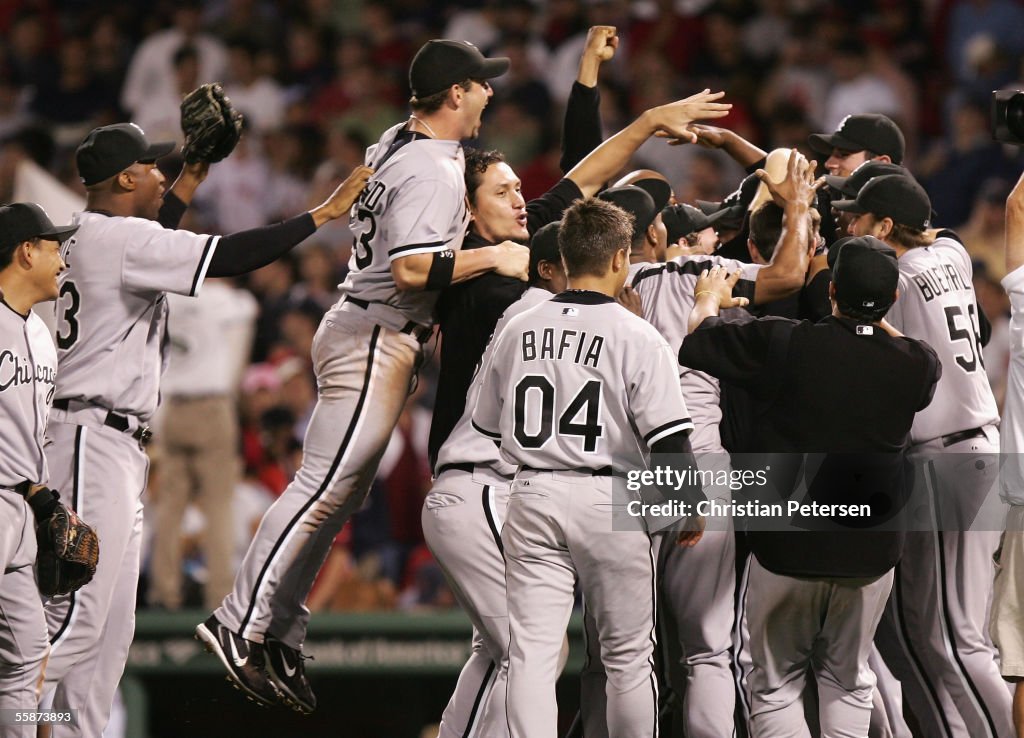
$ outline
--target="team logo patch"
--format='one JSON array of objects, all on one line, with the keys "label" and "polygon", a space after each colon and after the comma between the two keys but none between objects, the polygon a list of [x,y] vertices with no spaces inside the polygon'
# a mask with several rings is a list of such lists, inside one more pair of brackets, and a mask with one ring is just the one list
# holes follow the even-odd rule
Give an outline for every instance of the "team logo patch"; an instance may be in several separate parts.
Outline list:
[{"label": "team logo patch", "polygon": [[573,317],[578,316],[578,309],[573,307],[567,307],[562,309],[562,316],[569,316]]}]

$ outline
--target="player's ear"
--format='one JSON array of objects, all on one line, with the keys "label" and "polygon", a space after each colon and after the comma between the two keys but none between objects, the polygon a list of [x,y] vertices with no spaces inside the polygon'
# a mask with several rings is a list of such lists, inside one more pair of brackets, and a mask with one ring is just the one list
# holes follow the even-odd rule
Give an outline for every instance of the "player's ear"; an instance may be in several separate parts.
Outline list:
[{"label": "player's ear", "polygon": [[136,183],[134,175],[128,170],[123,170],[117,175],[116,180],[119,187],[127,191],[131,192],[136,189]]},{"label": "player's ear", "polygon": [[834,281],[830,281],[828,291],[828,296],[830,301],[834,302],[836,298],[836,294],[835,285]]}]

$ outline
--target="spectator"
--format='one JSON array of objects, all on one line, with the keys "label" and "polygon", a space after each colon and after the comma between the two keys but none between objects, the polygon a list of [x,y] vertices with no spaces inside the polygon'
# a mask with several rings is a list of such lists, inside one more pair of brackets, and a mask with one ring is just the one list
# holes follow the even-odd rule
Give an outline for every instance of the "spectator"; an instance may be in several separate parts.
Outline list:
[{"label": "spectator", "polygon": [[277,82],[270,77],[261,73],[255,63],[260,50],[255,43],[243,38],[237,38],[228,44],[229,81],[224,85],[225,92],[231,99],[236,108],[244,114],[254,132],[260,134],[279,128],[283,124],[285,106],[283,90]]}]

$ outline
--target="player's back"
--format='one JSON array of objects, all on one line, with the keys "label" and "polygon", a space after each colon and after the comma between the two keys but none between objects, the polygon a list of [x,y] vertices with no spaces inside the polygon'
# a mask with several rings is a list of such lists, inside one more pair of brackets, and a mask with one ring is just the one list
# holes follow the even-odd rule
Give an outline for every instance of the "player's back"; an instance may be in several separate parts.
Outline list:
[{"label": "player's back", "polygon": [[167,308],[165,291],[194,296],[202,283],[218,238],[181,231],[170,231],[154,221],[86,212],[76,215],[79,231],[61,247],[68,268],[60,276],[60,295],[56,303],[59,371],[55,399],[74,399],[147,420],[157,408]]},{"label": "player's back", "polygon": [[971,261],[963,246],[951,238],[939,237],[932,245],[911,249],[899,257],[899,297],[886,319],[907,336],[927,341],[939,356],[943,369],[932,404],[915,416],[911,437],[912,443],[919,443],[961,431],[974,429],[998,422],[998,411],[984,367],[980,339],[978,307],[972,283]]},{"label": "player's back", "polygon": [[692,429],[680,397],[676,402],[661,401],[669,391],[679,395],[672,351],[654,328],[607,297],[594,292],[567,291],[509,321],[494,347],[490,365],[480,373],[495,386],[484,387],[473,422],[481,432],[494,436],[494,431],[481,426],[478,420],[490,415],[480,407],[496,401],[502,408],[489,416],[499,416],[502,453],[508,461],[524,468],[560,470],[600,470],[636,468],[643,464],[649,444],[675,431]]},{"label": "player's back", "polygon": [[352,210],[349,225],[354,237],[348,275],[340,288],[345,295],[364,301],[388,304],[402,312],[408,319],[421,324],[430,324],[438,291],[398,291],[389,266],[394,259],[418,254],[460,249],[468,223],[468,211],[465,206],[464,155],[459,142],[429,138],[404,130],[404,123],[387,130],[378,143],[367,149],[365,163],[376,170]]}]

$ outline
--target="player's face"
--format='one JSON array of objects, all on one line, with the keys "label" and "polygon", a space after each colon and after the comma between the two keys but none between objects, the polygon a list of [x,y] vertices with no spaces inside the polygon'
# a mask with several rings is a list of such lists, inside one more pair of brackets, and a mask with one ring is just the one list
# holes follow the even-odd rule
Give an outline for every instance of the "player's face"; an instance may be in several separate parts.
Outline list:
[{"label": "player's face", "polygon": [[60,245],[57,241],[47,240],[40,240],[31,246],[34,256],[31,272],[33,281],[42,296],[42,300],[56,299],[59,293],[58,276],[67,267],[60,254]]},{"label": "player's face", "polygon": [[858,215],[852,215],[852,220],[848,228],[849,235],[858,236],[863,236],[870,235],[880,239],[884,239],[885,233],[885,219],[880,219],[870,213],[866,213]]},{"label": "player's face", "polygon": [[719,245],[719,237],[717,232],[713,227],[709,226],[696,234],[692,241],[686,239],[684,245],[688,245],[694,248],[696,253],[711,255]]},{"label": "player's face", "polygon": [[853,152],[840,149],[834,148],[830,157],[826,160],[825,165],[830,174],[837,176],[850,176],[857,167],[868,160],[866,151],[859,151]]},{"label": "player's face", "polygon": [[664,224],[660,212],[648,229],[652,228],[655,236],[654,251],[654,258],[655,262],[664,262],[666,259],[666,251],[668,246],[667,237],[667,229]]},{"label": "player's face", "polygon": [[157,167],[155,163],[135,163],[127,170],[132,174],[136,185],[135,193],[136,216],[154,220],[158,217],[165,189],[165,177]]},{"label": "player's face", "polygon": [[465,92],[464,99],[466,129],[464,138],[474,138],[479,135],[482,113],[494,91],[487,80],[471,80],[470,89]]},{"label": "player's face", "polygon": [[471,206],[474,228],[480,236],[491,242],[496,243],[506,240],[525,242],[529,239],[525,201],[521,193],[521,182],[513,170],[507,163],[499,162],[488,167],[481,178],[480,184],[475,194],[475,205]]}]

